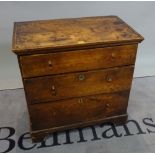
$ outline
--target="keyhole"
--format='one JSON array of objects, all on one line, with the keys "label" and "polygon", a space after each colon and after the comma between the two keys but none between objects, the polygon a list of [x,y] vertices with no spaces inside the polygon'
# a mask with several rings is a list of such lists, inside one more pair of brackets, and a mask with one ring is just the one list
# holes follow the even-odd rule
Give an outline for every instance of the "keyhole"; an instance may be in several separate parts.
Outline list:
[{"label": "keyhole", "polygon": [[85,75],[84,74],[80,74],[79,76],[79,80],[82,81],[85,79]]},{"label": "keyhole", "polygon": [[83,103],[83,99],[81,97],[78,101],[79,103]]}]

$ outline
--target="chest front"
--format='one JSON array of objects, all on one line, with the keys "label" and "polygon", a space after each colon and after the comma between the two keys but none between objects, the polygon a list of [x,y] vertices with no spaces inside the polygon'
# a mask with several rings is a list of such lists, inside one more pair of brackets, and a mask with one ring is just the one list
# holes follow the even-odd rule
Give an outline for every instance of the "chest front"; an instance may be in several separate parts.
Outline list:
[{"label": "chest front", "polygon": [[13,44],[12,50],[17,54],[23,82],[29,114],[32,140],[35,142],[41,141],[46,136],[50,133],[63,130],[87,126],[99,123],[110,121],[114,123],[124,123],[127,119],[127,110],[128,102],[133,76],[138,44],[143,40],[143,37],[136,32],[118,17],[113,16],[101,17],[90,17],[69,19],[49,20],[25,22],[17,22],[14,27]]}]

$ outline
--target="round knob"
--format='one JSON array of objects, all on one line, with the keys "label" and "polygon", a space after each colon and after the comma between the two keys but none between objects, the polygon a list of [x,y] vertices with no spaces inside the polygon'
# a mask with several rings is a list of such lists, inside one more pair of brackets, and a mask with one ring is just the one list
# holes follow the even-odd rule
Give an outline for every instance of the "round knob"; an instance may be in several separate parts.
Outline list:
[{"label": "round knob", "polygon": [[48,62],[48,66],[51,67],[52,67],[52,63],[50,59]]},{"label": "round knob", "polygon": [[80,81],[83,81],[85,79],[85,75],[84,74],[80,74],[78,78],[79,78]]},{"label": "round knob", "polygon": [[56,92],[55,87],[56,86],[52,85],[52,95],[56,95]]},{"label": "round knob", "polygon": [[110,107],[110,103],[109,105],[107,102],[106,107]]},{"label": "round knob", "polygon": [[115,57],[115,53],[112,53],[111,56],[112,59],[116,58]]}]

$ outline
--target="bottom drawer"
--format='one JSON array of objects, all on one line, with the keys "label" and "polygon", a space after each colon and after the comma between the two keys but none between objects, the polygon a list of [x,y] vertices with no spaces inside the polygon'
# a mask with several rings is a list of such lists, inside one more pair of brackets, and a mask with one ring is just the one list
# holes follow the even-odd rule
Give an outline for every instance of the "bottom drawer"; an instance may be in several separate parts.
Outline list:
[{"label": "bottom drawer", "polygon": [[30,117],[31,121],[31,125],[32,131],[45,129],[57,127],[65,126],[78,123],[85,123],[99,119],[103,119],[109,117],[125,114],[127,109],[128,101],[129,91],[123,91],[121,92],[105,94],[102,94],[77,98],[70,99],[53,102],[43,103],[29,106]]}]

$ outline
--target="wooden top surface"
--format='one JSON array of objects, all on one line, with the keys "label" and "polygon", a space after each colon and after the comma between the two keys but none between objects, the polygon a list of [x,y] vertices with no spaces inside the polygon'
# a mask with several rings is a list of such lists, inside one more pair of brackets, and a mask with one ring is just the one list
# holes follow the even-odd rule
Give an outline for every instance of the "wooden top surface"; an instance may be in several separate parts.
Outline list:
[{"label": "wooden top surface", "polygon": [[65,19],[47,20],[35,21],[19,22],[15,22],[14,29],[12,51],[18,54],[26,53],[29,52],[33,53],[37,50],[60,50],[66,48],[87,47],[91,46],[92,47],[107,45],[128,43],[137,42],[141,42],[144,38],[136,32],[124,22],[116,16],[100,16],[98,17],[89,17],[77,18]]}]

